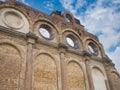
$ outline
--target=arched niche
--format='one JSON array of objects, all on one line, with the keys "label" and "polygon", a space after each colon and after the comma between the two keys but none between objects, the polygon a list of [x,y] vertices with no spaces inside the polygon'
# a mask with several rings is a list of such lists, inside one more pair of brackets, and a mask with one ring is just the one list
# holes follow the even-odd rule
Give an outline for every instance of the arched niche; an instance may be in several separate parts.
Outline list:
[{"label": "arched niche", "polygon": [[18,9],[20,8],[15,8],[12,6],[3,6],[5,7],[1,7],[0,10],[0,25],[11,29],[16,31],[24,33],[28,33],[29,32],[30,24],[30,20],[26,14],[21,10]]},{"label": "arched niche", "polygon": [[42,39],[45,40],[57,43],[59,42],[59,37],[58,37],[60,33],[59,29],[58,28],[55,24],[48,20],[44,19],[40,19],[36,20],[33,26],[34,26],[33,29],[33,31],[36,35],[37,36]]},{"label": "arched niche", "polygon": [[111,73],[112,77],[116,80],[119,80],[120,78],[119,74],[115,73],[117,72],[112,71]]},{"label": "arched niche", "polygon": [[63,14],[63,18],[64,17],[66,22],[74,24],[72,23],[76,23],[75,22],[73,15],[68,12],[66,12]]},{"label": "arched niche", "polygon": [[112,77],[111,77],[113,84],[114,89],[115,87],[115,90],[117,90],[120,85],[120,77],[118,73],[114,71],[112,71],[111,74]]},{"label": "arched niche", "polygon": [[67,78],[68,90],[85,90],[85,84],[84,75],[82,69],[79,64],[73,61],[72,61],[68,63],[67,68]]},{"label": "arched niche", "polygon": [[0,89],[3,90],[18,90],[20,87],[20,78],[21,62],[21,56],[19,52],[15,46],[5,43],[1,43],[3,44],[0,44]]},{"label": "arched niche", "polygon": [[57,76],[56,65],[54,59],[49,56],[50,55],[44,54],[40,54],[40,56],[39,54],[34,62],[34,90],[57,90]]},{"label": "arched niche", "polygon": [[82,51],[83,44],[82,41],[81,37],[74,31],[71,30],[73,29],[65,29],[64,31],[63,29],[62,36],[63,38],[62,39],[65,44],[70,48]]},{"label": "arched niche", "polygon": [[91,38],[87,38],[83,40],[83,42],[85,45],[86,50],[92,55],[94,56],[101,57],[102,57],[104,52],[103,53],[103,48],[102,48],[100,43],[98,41]]},{"label": "arched niche", "polygon": [[92,69],[92,75],[94,87],[95,90],[107,90],[106,83],[105,82],[105,78],[103,74],[100,69],[99,69],[95,67]]}]

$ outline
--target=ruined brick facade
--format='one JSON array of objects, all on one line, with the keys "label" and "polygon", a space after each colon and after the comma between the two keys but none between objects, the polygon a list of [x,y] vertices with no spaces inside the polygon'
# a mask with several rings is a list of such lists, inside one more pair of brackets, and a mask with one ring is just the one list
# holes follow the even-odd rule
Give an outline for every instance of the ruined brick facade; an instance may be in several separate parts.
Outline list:
[{"label": "ruined brick facade", "polygon": [[92,34],[85,31],[83,25],[72,15],[68,11],[63,14],[59,11],[54,11],[51,15],[47,15],[43,13],[21,3],[14,0],[8,0],[5,2],[0,1],[0,90],[120,90],[120,75],[116,70],[111,60],[106,56],[102,45],[96,36]]}]

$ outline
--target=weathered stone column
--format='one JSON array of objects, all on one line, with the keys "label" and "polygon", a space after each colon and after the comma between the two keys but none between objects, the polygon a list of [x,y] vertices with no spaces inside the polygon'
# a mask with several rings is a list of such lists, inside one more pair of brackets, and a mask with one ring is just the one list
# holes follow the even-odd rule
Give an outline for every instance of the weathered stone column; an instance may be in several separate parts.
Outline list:
[{"label": "weathered stone column", "polygon": [[30,33],[27,34],[27,41],[28,39],[27,43],[28,42],[27,46],[27,50],[26,63],[26,67],[25,80],[25,90],[32,90],[32,79],[33,65],[33,60],[32,55],[33,45],[35,42],[35,38],[34,34]]},{"label": "weathered stone column", "polygon": [[87,59],[86,58],[85,62],[87,74],[88,78],[89,86],[89,90],[96,90],[94,88],[92,76],[91,70],[89,64],[89,60]]},{"label": "weathered stone column", "polygon": [[[105,80],[106,85],[108,90],[114,90],[114,85],[113,87],[114,83],[113,85],[112,80],[113,77],[111,77],[111,73],[110,70],[114,70],[114,65],[110,59],[105,57],[103,59],[104,63],[103,61],[106,73],[107,77],[106,75],[107,80]],[[116,87],[116,86],[115,85],[115,87]]]},{"label": "weathered stone column", "polygon": [[62,87],[62,90],[68,90],[67,87],[67,80],[66,71],[65,58],[65,53],[67,48],[64,44],[60,43],[59,45],[59,49],[60,59],[61,71],[61,75],[62,85],[61,83]]}]

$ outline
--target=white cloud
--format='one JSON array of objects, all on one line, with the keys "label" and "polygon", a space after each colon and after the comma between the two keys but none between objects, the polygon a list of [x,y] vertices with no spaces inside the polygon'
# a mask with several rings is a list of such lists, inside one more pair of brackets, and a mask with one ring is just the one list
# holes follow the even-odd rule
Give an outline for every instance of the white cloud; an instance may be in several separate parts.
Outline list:
[{"label": "white cloud", "polygon": [[7,0],[0,0],[1,1],[5,2]]},{"label": "white cloud", "polygon": [[[87,5],[87,10],[85,12],[77,13],[77,10],[80,9],[86,5],[86,0],[77,0],[76,5],[74,6],[71,4],[74,3],[74,0],[61,0],[61,2],[64,8],[71,12],[76,18],[80,19],[81,22],[85,27],[90,32],[94,34],[98,35],[99,38],[101,43],[102,43],[104,47],[106,52],[108,55],[113,61],[116,65],[120,72],[120,59],[119,55],[120,51],[120,45],[119,47],[120,41],[120,11],[117,9],[120,9],[120,0],[97,0],[97,2],[92,4],[88,6]],[[115,47],[115,48],[111,53],[110,50],[112,48]],[[77,6],[76,6],[77,4],[81,4]],[[83,2],[83,3],[80,2],[84,1]]]},{"label": "white cloud", "polygon": [[60,0],[60,1],[65,9],[69,11],[74,14],[76,14],[78,9],[81,7],[85,4],[86,4],[86,1],[84,0]]},{"label": "white cloud", "polygon": [[113,0],[113,3],[118,4],[120,4],[120,0]]},{"label": "white cloud", "polygon": [[26,0],[21,0],[24,4],[28,5],[30,4],[25,1]]},{"label": "white cloud", "polygon": [[113,58],[113,62],[114,62],[119,72],[120,72],[120,46],[118,46],[115,51],[116,52],[109,52],[108,54],[110,58]]},{"label": "white cloud", "polygon": [[46,6],[43,8],[49,9],[47,10],[53,11],[54,9],[53,1],[45,1],[42,3]]},{"label": "white cloud", "polygon": [[71,13],[74,13],[75,11],[75,10],[72,4],[74,1],[75,0],[60,0],[60,1],[65,9],[70,10],[71,10]]},{"label": "white cloud", "polygon": [[84,18],[87,18],[83,21],[82,21],[88,30],[90,32],[95,34],[100,33],[102,33],[99,36],[100,41],[102,42],[106,50],[109,51],[107,50],[113,46],[118,45],[116,44],[120,42],[119,40],[120,38],[120,33],[118,33],[117,29],[120,28],[120,16],[119,18],[120,14],[120,13],[114,12],[114,10],[110,8],[106,8],[106,9],[102,7],[95,7],[97,8],[86,11],[86,17]]}]

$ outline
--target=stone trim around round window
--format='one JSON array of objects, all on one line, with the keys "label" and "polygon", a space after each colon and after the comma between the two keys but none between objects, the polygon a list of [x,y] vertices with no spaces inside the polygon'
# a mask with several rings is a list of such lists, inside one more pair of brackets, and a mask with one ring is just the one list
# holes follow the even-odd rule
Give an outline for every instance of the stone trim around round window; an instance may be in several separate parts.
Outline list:
[{"label": "stone trim around round window", "polygon": [[41,36],[45,39],[50,40],[54,39],[54,35],[55,36],[53,31],[52,31],[51,27],[45,24],[41,24],[38,30],[40,35]]},{"label": "stone trim around round window", "polygon": [[66,14],[65,18],[66,22],[72,22],[72,17],[68,14]]},{"label": "stone trim around round window", "polygon": [[87,45],[88,50],[92,55],[97,56],[99,55],[99,50],[97,46],[97,45],[92,42],[89,42]]},{"label": "stone trim around round window", "polygon": [[65,38],[67,43],[70,47],[77,49],[78,47],[79,49],[80,43],[77,38],[73,35],[72,34],[68,34],[68,36],[67,34]]},{"label": "stone trim around round window", "polygon": [[66,11],[63,15],[64,18],[67,23],[72,23],[73,25],[74,21],[75,23],[73,15],[71,13],[67,12]]},{"label": "stone trim around round window", "polygon": [[3,23],[9,27],[11,28],[18,29],[22,28],[25,24],[25,22],[21,13],[16,10],[12,9],[5,9],[1,10],[2,15],[1,15]]}]

